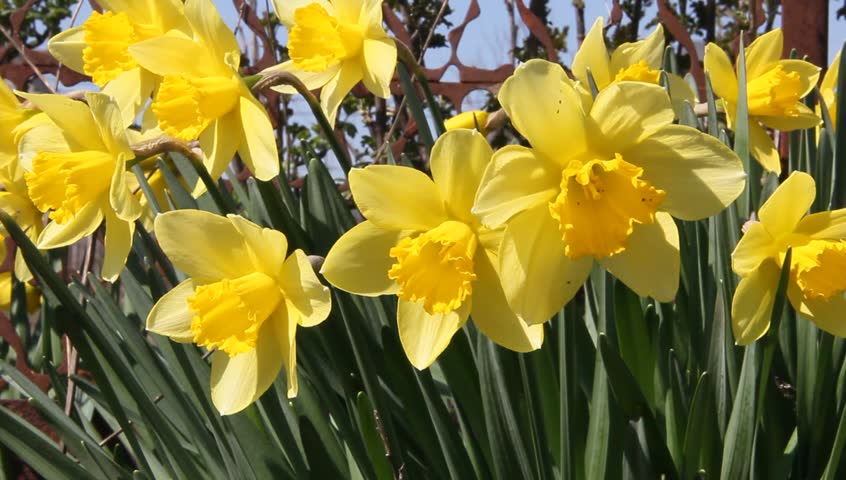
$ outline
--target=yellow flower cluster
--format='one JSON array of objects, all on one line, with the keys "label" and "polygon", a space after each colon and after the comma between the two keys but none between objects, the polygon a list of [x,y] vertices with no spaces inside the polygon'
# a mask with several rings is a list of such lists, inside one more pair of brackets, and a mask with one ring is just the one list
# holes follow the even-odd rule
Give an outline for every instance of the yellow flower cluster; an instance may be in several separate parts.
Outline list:
[{"label": "yellow flower cluster", "polygon": [[[545,323],[575,296],[597,264],[641,296],[672,303],[680,286],[679,220],[698,220],[720,213],[744,191],[747,176],[737,155],[719,140],[675,121],[698,101],[687,81],[662,69],[665,36],[660,25],[645,39],[607,51],[600,17],[592,27],[567,73],[561,65],[542,60],[524,62],[502,85],[497,96],[505,114],[525,142],[493,150],[485,136],[491,120],[486,112],[470,112],[449,120],[429,155],[431,176],[411,167],[375,165],[350,171],[349,184],[355,204],[366,220],[344,233],[328,254],[320,272],[336,288],[362,296],[397,295],[397,333],[410,362],[421,370],[431,365],[470,318],[481,333],[508,349],[524,353],[542,347]],[[218,179],[236,154],[260,181],[279,175],[277,142],[268,114],[240,74],[241,48],[210,0],[148,0],[133,2],[99,0],[104,10],[51,39],[48,50],[66,66],[89,76],[102,91],[86,93],[83,102],[55,94],[15,94],[0,84],[0,208],[14,217],[40,249],[70,245],[106,224],[101,276],[111,282],[119,276],[131,248],[136,224],[152,219],[130,167],[140,162],[132,143],[164,135],[195,146],[213,180]],[[224,217],[195,209],[159,214],[152,223],[160,246],[176,267],[190,277],[159,299],[146,321],[150,331],[211,350],[211,397],[221,414],[237,413],[258,399],[285,367],[289,397],[297,394],[295,329],[319,324],[330,315],[332,299],[303,250],[290,251],[285,235],[234,215]],[[742,277],[732,307],[736,340],[745,344],[766,333],[779,276],[788,250],[792,249],[788,295],[795,309],[827,331],[846,337],[846,324],[836,317],[846,306],[846,210],[805,215],[814,198],[814,179],[794,172],[767,201],[733,253],[733,268]],[[273,0],[277,16],[287,28],[289,60],[262,73],[289,72],[311,90],[321,88],[320,106],[333,125],[341,101],[359,81],[376,96],[389,97],[398,48],[382,26],[382,2],[373,0]],[[781,60],[782,33],[776,30],[760,37],[745,50],[746,98],[741,98],[735,67],[719,47],[708,45],[704,61],[729,127],[736,125],[738,102],[747,103],[751,152],[768,171],[780,172],[781,162],[766,128],[785,130],[813,128],[821,121],[801,100],[817,83],[820,69],[802,60]],[[822,82],[822,98],[833,113],[837,71]],[[20,280],[32,278],[21,260],[14,270]],[[295,93],[291,86],[274,86],[280,93]]]}]

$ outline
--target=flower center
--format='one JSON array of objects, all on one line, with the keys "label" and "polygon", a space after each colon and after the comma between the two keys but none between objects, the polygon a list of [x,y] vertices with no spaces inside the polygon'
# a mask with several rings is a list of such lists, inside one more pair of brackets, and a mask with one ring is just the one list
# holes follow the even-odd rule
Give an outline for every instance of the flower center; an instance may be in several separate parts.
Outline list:
[{"label": "flower center", "polygon": [[226,279],[210,284],[199,286],[195,289],[195,294],[187,299],[188,307],[195,313],[190,328],[194,336],[194,343],[209,348],[217,347],[231,357],[251,350],[255,348],[259,330],[264,321],[269,317],[283,299],[282,293],[276,282],[269,276],[259,272],[254,272],[234,279]]},{"label": "flower center", "polygon": [[801,290],[804,297],[808,299],[820,299],[827,300],[837,293],[846,290],[846,241],[812,240],[806,244],[793,249],[791,272]]},{"label": "flower center", "polygon": [[164,77],[155,99],[151,106],[158,120],[160,128],[167,134],[185,141],[196,139],[212,121],[228,113],[238,106],[240,84],[236,78],[216,76],[190,79],[186,77],[169,75]]},{"label": "flower center", "polygon": [[648,63],[644,60],[640,60],[640,61],[625,68],[620,69],[615,77],[614,82],[627,81],[635,81],[656,84],[660,83],[660,70],[656,70],[650,69]]},{"label": "flower center", "polygon": [[153,31],[148,27],[134,24],[125,13],[106,12],[102,14],[94,11],[90,18],[82,25],[86,47],[83,49],[84,73],[92,77],[93,82],[101,87],[124,72],[138,67],[137,63],[130,55],[128,49],[132,44],[156,35],[159,32]]},{"label": "flower center", "polygon": [[800,76],[797,72],[785,72],[783,66],[779,64],[762,75],[749,82],[747,86],[747,98],[749,115],[776,116],[794,116],[798,114],[796,106],[802,92],[802,84]]},{"label": "flower center", "polygon": [[96,151],[82,151],[84,152],[61,153],[39,152],[33,157],[32,171],[25,174],[28,193],[36,207],[43,212],[51,211],[48,217],[62,225],[70,220],[84,207],[108,192],[116,159],[108,153]]},{"label": "flower center", "polygon": [[294,13],[294,26],[289,33],[288,48],[290,57],[298,69],[311,72],[321,72],[337,61],[358,56],[363,46],[364,33],[362,28],[355,24],[342,23],[332,16],[318,3],[312,3],[306,6],[296,9]]},{"label": "flower center", "polygon": [[389,255],[397,260],[387,275],[401,286],[397,296],[405,300],[423,302],[424,308],[429,314],[450,312],[460,307],[472,290],[472,283],[475,279],[473,258],[477,245],[476,235],[465,223],[454,221],[446,221],[437,227],[412,238],[406,237],[390,250]]},{"label": "flower center", "polygon": [[640,179],[643,173],[642,169],[624,161],[618,153],[613,160],[571,161],[562,173],[561,190],[555,200],[548,205],[551,216],[559,222],[559,227],[565,246],[565,254],[572,259],[588,255],[600,258],[610,256],[623,251],[636,223],[649,225],[655,221],[654,214],[667,193]]}]

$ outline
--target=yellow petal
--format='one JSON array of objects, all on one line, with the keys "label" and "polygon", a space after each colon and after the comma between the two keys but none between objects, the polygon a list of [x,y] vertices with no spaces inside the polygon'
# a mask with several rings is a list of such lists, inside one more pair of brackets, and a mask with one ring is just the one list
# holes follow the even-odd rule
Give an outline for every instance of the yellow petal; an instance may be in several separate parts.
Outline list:
[{"label": "yellow petal", "polygon": [[192,343],[194,336],[190,328],[194,313],[188,306],[187,299],[195,294],[195,285],[193,279],[187,279],[168,292],[158,300],[151,310],[146,320],[146,330],[169,337],[171,340],[182,343]]},{"label": "yellow petal", "polygon": [[572,69],[573,74],[587,89],[589,85],[587,73],[589,69],[598,89],[602,89],[610,83],[613,78],[610,68],[608,51],[605,42],[603,27],[603,18],[598,16],[575,55],[573,60]]},{"label": "yellow petal", "polygon": [[116,103],[121,109],[123,124],[128,127],[143,110],[155,87],[155,76],[149,71],[139,68],[135,68],[122,73],[112,80],[103,88],[102,92],[114,98]]},{"label": "yellow petal", "polygon": [[714,43],[708,43],[705,49],[704,64],[704,69],[710,78],[713,91],[719,97],[727,99],[733,103],[737,101],[738,95],[738,82],[733,65],[724,50]]},{"label": "yellow petal", "polygon": [[[23,256],[19,254],[15,256],[14,267],[14,273],[17,278],[22,282],[28,282],[34,278]],[[2,248],[5,249],[5,244]]]},{"label": "yellow petal", "polygon": [[808,94],[817,84],[821,70],[819,67],[807,61],[795,59],[785,59],[778,62],[784,69],[785,73],[789,73],[794,72],[798,74],[802,84],[802,88],[800,98]]},{"label": "yellow petal", "polygon": [[731,255],[732,261],[732,268],[735,273],[741,276],[747,276],[757,269],[762,262],[768,258],[775,258],[779,253],[779,249],[774,238],[768,232],[764,225],[760,222],[753,222],[740,239]]},{"label": "yellow petal", "polygon": [[382,10],[382,0],[363,0],[358,24],[365,30],[366,37],[371,38],[380,38],[386,36],[385,30],[382,25],[383,21]]},{"label": "yellow petal", "polygon": [[242,96],[239,102],[240,107],[241,135],[242,140],[238,152],[242,159],[258,180],[268,181],[275,177],[279,174],[279,157],[274,132],[266,111],[252,98],[246,98]]},{"label": "yellow petal", "polygon": [[770,134],[755,121],[750,118],[749,127],[749,144],[750,152],[766,171],[780,174],[781,170],[781,166],[780,157]]},{"label": "yellow petal", "polygon": [[43,118],[47,118],[49,123],[39,125],[27,131],[21,138],[18,145],[18,158],[20,162],[20,166],[27,171],[32,171],[32,159],[40,152],[69,153],[70,149],[62,130],[43,114],[37,114]]},{"label": "yellow petal", "polygon": [[22,97],[32,102],[36,107],[47,115],[62,131],[64,137],[73,151],[88,150],[104,151],[103,143],[98,135],[99,129],[88,107],[85,103],[71,99],[63,95],[51,94],[31,94],[16,92]]},{"label": "yellow petal", "polygon": [[96,124],[101,139],[106,151],[111,153],[116,156],[121,153],[127,158],[132,158],[134,154],[130,147],[126,134],[126,130],[121,115],[120,110],[112,97],[102,93],[87,92],[85,97],[90,109],[90,115],[92,115]]},{"label": "yellow petal", "polygon": [[327,0],[273,0],[273,4],[275,12],[281,23],[290,29],[294,24],[294,11],[299,8],[306,6],[312,3],[318,3],[331,15],[334,11],[331,3]]},{"label": "yellow petal", "polygon": [[325,278],[334,286],[348,292],[364,296],[376,296],[396,293],[399,285],[388,277],[388,272],[396,260],[388,255],[390,249],[397,245],[400,239],[409,233],[395,230],[385,230],[366,220],[346,232],[332,247],[325,259],[321,271]]},{"label": "yellow petal", "polygon": [[[560,65],[543,60],[534,59],[520,65],[512,76],[505,81],[498,94],[498,99],[515,127],[529,142],[533,148],[551,160],[566,163],[570,156],[576,155],[586,150],[584,115],[579,97]],[[561,142],[563,138],[567,138],[567,151],[562,153]]]},{"label": "yellow petal", "polygon": [[583,257],[574,261],[564,255],[564,246],[556,222],[549,216],[547,205],[541,205],[514,217],[509,224],[504,235],[500,252],[500,274],[503,284],[503,290],[514,312],[530,325],[546,322],[574,296],[587,278],[593,263],[593,257]]},{"label": "yellow petal", "polygon": [[263,323],[258,335],[256,348],[232,357],[219,350],[213,354],[211,369],[211,395],[214,406],[222,416],[237,413],[255,402],[269,387],[278,375],[289,352],[287,340],[287,317],[281,326],[282,321],[277,319],[275,313]]},{"label": "yellow petal", "polygon": [[766,72],[771,64],[780,61],[783,50],[783,34],[781,29],[777,28],[758,37],[745,49],[746,61],[746,69],[747,79],[753,79]]},{"label": "yellow petal", "polygon": [[369,91],[382,98],[388,98],[391,96],[390,83],[393,77],[397,61],[397,49],[394,40],[389,38],[383,38],[379,39],[365,39],[363,47],[364,64],[363,75],[363,82]]},{"label": "yellow petal", "polygon": [[252,269],[265,274],[273,278],[279,277],[283,270],[288,248],[287,239],[283,233],[272,229],[264,228],[238,215],[229,214],[226,218],[238,232],[245,243],[248,253],[247,259],[252,263]]},{"label": "yellow petal", "polygon": [[123,269],[128,255],[131,249],[134,230],[134,222],[121,220],[116,216],[114,211],[110,209],[105,209],[105,217],[106,223],[104,255],[103,262],[101,269],[101,276],[105,281],[113,282],[117,279]]},{"label": "yellow petal", "polygon": [[637,225],[627,241],[626,249],[621,253],[600,259],[599,263],[641,297],[651,296],[660,302],[672,302],[678,289],[680,266],[678,230],[670,214],[662,212],[656,212],[656,223]]},{"label": "yellow petal", "polygon": [[422,370],[429,367],[447,346],[455,333],[461,328],[468,318],[470,309],[470,302],[464,302],[459,309],[446,313],[429,314],[424,309],[422,303],[399,300],[397,311],[397,326],[402,346],[411,364],[418,369]]},{"label": "yellow petal", "polygon": [[[673,121],[674,115],[669,97],[661,86],[637,82],[618,82],[603,90],[597,96],[590,111],[589,116],[598,131],[595,135],[591,135],[591,146],[597,151],[612,157],[615,152],[621,152],[648,137],[663,127],[670,125]],[[569,142],[569,136],[563,134],[557,140],[565,139]]]},{"label": "yellow petal", "polygon": [[755,119],[760,121],[765,125],[771,128],[783,131],[789,131],[801,129],[813,128],[821,124],[822,120],[813,110],[801,103],[797,103],[795,107],[797,111],[796,115],[786,116],[756,116]]},{"label": "yellow petal", "polygon": [[691,86],[685,79],[674,74],[667,74],[667,78],[669,83],[669,92],[672,105],[676,117],[680,117],[685,109],[684,103],[688,103],[693,108],[697,103],[697,94]]},{"label": "yellow petal", "polygon": [[[227,114],[214,121],[200,134],[199,141],[201,149],[205,154],[203,164],[213,179],[220,178],[235,155],[241,141],[241,135],[233,135],[233,132],[241,131],[240,115]],[[200,180],[196,189],[191,193],[196,197],[205,191],[205,186]]]},{"label": "yellow petal", "polygon": [[664,33],[662,25],[658,24],[651,34],[643,40],[629,43],[624,43],[615,49],[611,56],[610,65],[610,72],[612,76],[617,74],[620,70],[637,63],[642,60],[645,60],[651,69],[660,70],[661,68],[664,54]]},{"label": "yellow petal", "polygon": [[[192,28],[195,36],[203,46],[210,49],[211,56],[219,62],[228,61],[237,61],[240,55],[240,49],[234,34],[226,25],[211,0],[185,0],[184,13]],[[239,64],[235,63],[236,69]]]},{"label": "yellow petal", "polygon": [[372,165],[365,168],[352,170],[349,175],[349,183],[353,198],[362,214],[376,225],[382,228],[392,230],[428,230],[437,226],[447,219],[443,198],[432,180],[419,170],[408,167],[381,165]]},{"label": "yellow petal", "polygon": [[740,195],[744,188],[746,175],[741,162],[737,155],[716,138],[705,135],[695,129],[686,126],[672,125],[664,128],[622,153],[623,157],[644,170],[643,179],[667,193],[660,208],[681,219],[692,220],[704,218],[720,212]]},{"label": "yellow petal", "polygon": [[817,299],[808,299],[802,298],[801,294],[797,295],[795,294],[790,296],[791,302],[797,311],[812,321],[820,328],[833,335],[840,337],[846,337],[846,321],[843,314],[846,309],[846,299],[841,292],[827,300]]},{"label": "yellow petal", "polygon": [[251,262],[243,261],[250,256],[242,236],[235,227],[227,218],[200,210],[178,210],[161,214],[155,219],[154,228],[158,240],[164,252],[176,267],[190,276],[203,280],[233,279],[256,271]]},{"label": "yellow petal", "polygon": [[69,245],[92,233],[99,227],[103,220],[102,204],[98,202],[92,202],[81,209],[71,220],[64,224],[60,224],[54,221],[50,222],[39,235],[37,245],[38,249],[50,249]]},{"label": "yellow petal", "polygon": [[348,61],[343,63],[337,75],[330,79],[323,88],[320,95],[320,101],[321,107],[330,124],[334,126],[337,116],[337,111],[341,103],[346,96],[357,83],[362,80],[362,73],[361,65],[354,61]]},{"label": "yellow petal", "polygon": [[470,211],[473,206],[474,198],[486,167],[490,162],[493,151],[482,134],[474,130],[461,129],[446,132],[435,142],[431,153],[430,167],[435,184],[438,188],[450,212],[466,223],[472,223],[474,218]]},{"label": "yellow petal", "polygon": [[48,49],[51,55],[61,62],[65,66],[77,72],[82,73],[84,69],[83,51],[87,45],[84,39],[84,32],[82,27],[78,26],[63,31],[51,38],[48,43]]},{"label": "yellow petal", "polygon": [[736,343],[740,345],[748,345],[765,334],[769,328],[771,319],[774,301],[780,274],[780,269],[775,261],[765,261],[748,276],[741,279],[734,294],[731,312],[732,326]]},{"label": "yellow petal", "polygon": [[477,277],[473,286],[474,290],[473,294],[477,300],[472,304],[471,317],[474,323],[481,332],[496,343],[513,351],[524,352],[532,351],[541,347],[544,339],[543,324],[529,325],[514,314],[508,304],[495,267],[498,263],[498,258],[494,253],[479,250],[474,257],[474,269]]},{"label": "yellow petal", "polygon": [[758,217],[770,234],[776,238],[793,232],[799,222],[813,203],[816,194],[815,183],[811,176],[803,172],[793,172],[776,190],[767,200],[758,212]]},{"label": "yellow petal", "polygon": [[[265,70],[260,73],[269,73],[273,71],[283,71],[292,73],[310,90],[316,90],[328,83],[340,71],[341,63],[335,63],[329,66],[326,70],[318,72],[307,72],[296,69],[292,60],[287,61]],[[278,85],[271,88],[279,93],[288,94],[298,94],[297,90],[293,86],[287,85]]]},{"label": "yellow petal", "polygon": [[288,305],[288,314],[296,313],[297,323],[304,327],[314,326],[324,321],[329,315],[331,308],[331,295],[329,289],[319,281],[308,258],[302,250],[297,249],[284,263],[281,279],[281,287]]},{"label": "yellow petal", "polygon": [[827,240],[837,240],[846,238],[846,209],[837,209],[839,210],[821,212],[806,216],[800,221],[795,230],[797,234],[806,235],[814,239]]},{"label": "yellow petal", "polygon": [[364,0],[332,0],[332,4],[334,8],[334,15],[341,21],[348,23],[358,23]]},{"label": "yellow petal", "polygon": [[820,89],[824,96],[829,91],[833,92],[836,88],[839,77],[840,58],[842,52],[840,50],[831,63],[820,85]]},{"label": "yellow petal", "polygon": [[133,58],[143,67],[159,76],[172,75],[184,75],[200,77],[205,76],[211,76],[219,74],[220,67],[215,67],[218,63],[211,56],[208,50],[179,31],[171,31],[164,35],[133,44],[129,47],[129,51]]},{"label": "yellow petal", "polygon": [[542,205],[554,199],[560,190],[561,174],[562,168],[553,162],[535,154],[533,150],[518,145],[510,145],[499,149],[495,152],[489,165],[486,169],[479,187],[472,212],[477,215],[482,223],[489,226],[497,226],[501,225],[520,212]]}]

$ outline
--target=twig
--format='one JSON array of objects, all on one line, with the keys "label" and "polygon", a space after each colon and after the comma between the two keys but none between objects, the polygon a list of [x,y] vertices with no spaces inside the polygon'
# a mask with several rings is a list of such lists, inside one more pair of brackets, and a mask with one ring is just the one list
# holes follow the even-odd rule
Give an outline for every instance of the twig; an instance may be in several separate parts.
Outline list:
[{"label": "twig", "polygon": [[26,53],[25,48],[14,39],[6,28],[0,25],[0,31],[14,47],[23,59],[26,64],[31,68],[37,77],[41,80],[45,87],[49,89],[52,93],[56,93],[56,90],[52,87],[39,69],[31,61]]},{"label": "twig", "polygon": [[[412,78],[412,83],[417,77],[417,75],[424,76],[423,70],[421,66],[425,53],[433,37],[436,28],[441,20],[450,0],[443,0],[440,8],[435,18],[432,26],[424,42],[418,57],[415,62],[410,48],[395,38],[398,49],[398,58],[415,74]],[[388,131],[381,146],[374,156],[374,162],[378,163],[385,151],[390,145],[391,139],[394,135],[399,122],[397,120],[399,115],[404,109],[407,104],[405,95],[396,110],[394,121]],[[435,108],[431,105],[430,108]]]}]

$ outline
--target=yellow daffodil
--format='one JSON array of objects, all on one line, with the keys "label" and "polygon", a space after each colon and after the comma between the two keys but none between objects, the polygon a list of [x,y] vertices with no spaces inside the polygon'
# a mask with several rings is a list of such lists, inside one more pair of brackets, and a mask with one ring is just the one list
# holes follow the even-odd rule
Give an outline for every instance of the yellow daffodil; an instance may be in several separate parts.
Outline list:
[{"label": "yellow daffodil", "polygon": [[[0,193],[0,209],[12,217],[22,229],[27,236],[35,243],[44,227],[42,213],[30,199],[24,177],[24,172],[16,160],[5,168],[0,167],[0,184],[4,188]],[[23,281],[28,281],[33,277],[22,255],[16,255],[14,268],[16,276]],[[5,231],[0,226],[0,231]],[[2,256],[5,257],[5,249]]]},{"label": "yellow daffodil", "polygon": [[193,38],[179,31],[171,31],[164,35],[133,44],[129,48],[130,54],[140,65],[163,78],[151,107],[163,132],[176,138],[187,141],[198,139],[202,150],[207,156],[205,163],[212,177],[216,179],[220,177],[236,152],[258,179],[269,180],[279,174],[278,153],[273,129],[265,109],[254,97],[238,73],[240,62],[240,50],[234,35],[226,26],[210,0],[187,0],[184,7],[186,17],[193,30]]},{"label": "yellow daffodil", "polygon": [[[2,272],[0,275],[0,310],[8,311],[11,307],[12,299],[12,272]],[[25,283],[26,300],[28,313],[32,313],[38,309],[41,303],[41,295],[37,287],[29,283]]]},{"label": "yellow daffodil", "polygon": [[180,210],[159,215],[155,222],[155,233],[162,248],[176,267],[191,276],[159,299],[147,318],[147,329],[182,343],[194,343],[214,350],[211,368],[211,398],[221,415],[237,413],[256,401],[274,381],[283,365],[287,374],[288,397],[297,396],[295,333],[297,326],[312,327],[326,319],[331,309],[330,292],[318,279],[306,255],[299,249],[285,259],[288,247],[285,235],[277,231],[262,228],[239,216],[223,217],[197,210]]},{"label": "yellow daffodil", "polygon": [[364,296],[398,294],[397,323],[401,342],[410,362],[419,369],[427,368],[447,346],[453,336],[471,316],[479,330],[498,344],[515,351],[530,351],[540,347],[543,340],[542,325],[529,326],[510,310],[502,290],[497,269],[499,244],[503,231],[484,228],[470,212],[475,191],[492,154],[490,147],[479,132],[468,130],[454,130],[445,133],[435,144],[431,156],[432,180],[422,172],[408,167],[376,165],[350,171],[349,181],[353,197],[366,220],[342,236],[327,255],[322,271],[328,281],[340,289]]},{"label": "yellow daffodil", "polygon": [[[820,122],[819,117],[800,101],[813,89],[818,80],[820,69],[809,62],[794,59],[782,60],[783,36],[781,29],[775,29],[760,36],[745,49],[746,87],[749,122],[749,146],[752,154],[766,171],[781,173],[780,157],[773,141],[765,127],[786,131],[816,127]],[[710,78],[714,93],[720,98],[730,129],[736,120],[736,108],[739,94],[738,79],[728,55],[717,44],[709,43],[705,48],[704,68]]]},{"label": "yellow daffodil", "polygon": [[59,95],[48,94],[42,95],[18,93],[31,102],[52,121],[31,129],[21,137],[20,154],[28,196],[40,211],[49,213],[50,222],[38,236],[37,246],[45,250],[68,245],[94,232],[106,220],[105,249],[101,275],[110,282],[116,279],[123,267],[131,246],[135,220],[141,215],[141,209],[129,186],[128,180],[133,174],[126,172],[126,162],[134,157],[127,138],[119,108],[109,96],[99,93],[86,93],[87,104]]},{"label": "yellow daffodil", "polygon": [[102,14],[95,11],[82,25],[68,29],[54,36],[48,43],[49,52],[65,65],[75,71],[91,76],[93,83],[102,88],[103,92],[114,97],[122,112],[125,125],[129,125],[142,110],[157,84],[157,77],[148,70],[141,67],[129,53],[129,47],[138,42],[162,35],[174,28],[190,34],[190,28],[186,22],[181,0],[101,0],[97,2],[105,9]]},{"label": "yellow daffodil", "polygon": [[692,128],[672,124],[674,116],[668,96],[660,86],[638,82],[618,82],[600,91],[588,112],[583,109],[579,94],[560,66],[543,60],[532,60],[520,66],[499,90],[498,99],[515,127],[531,143],[531,148],[511,144],[496,152],[479,187],[473,211],[488,226],[507,225],[500,251],[500,268],[504,291],[514,311],[532,325],[546,321],[573,296],[587,277],[595,260],[641,296],[651,296],[664,303],[672,300],[677,292],[679,273],[679,243],[677,229],[672,217],[688,220],[700,219],[719,212],[740,194],[746,179],[739,158],[722,143]]},{"label": "yellow daffodil", "polygon": [[478,129],[484,136],[487,132],[486,127],[489,112],[478,110],[471,111],[463,112],[444,121],[445,130],[466,129]]},{"label": "yellow daffodil", "polygon": [[732,268],[741,278],[732,302],[732,324],[737,344],[746,345],[761,337],[769,329],[775,295],[787,249],[792,247],[792,255],[787,292],[788,299],[796,311],[830,334],[846,337],[846,296],[846,209],[805,215],[815,199],[816,189],[814,179],[803,172],[793,172],[765,203],[758,212],[759,222],[752,223],[732,253]]},{"label": "yellow daffodil", "polygon": [[[382,25],[382,0],[273,0],[274,7],[279,20],[289,29],[288,48],[290,60],[267,70],[279,70],[292,72],[311,90],[322,87],[320,102],[330,124],[334,125],[338,108],[344,98],[360,80],[373,95],[385,98],[390,97],[390,83],[397,63],[397,50],[394,41],[388,37]],[[279,86],[273,88],[282,93],[292,94],[297,92],[290,86]]]},{"label": "yellow daffodil", "polygon": [[[603,28],[603,18],[599,17],[594,23],[574,57],[572,68],[573,74],[578,81],[583,101],[591,99],[588,70],[592,76],[598,92],[619,81],[634,81],[660,85],[665,43],[663,28],[659,23],[655,29],[646,39],[621,45],[609,55],[605,40]],[[683,103],[688,102],[692,107],[696,102],[696,94],[685,80],[677,75],[667,72],[670,93],[674,110],[677,115],[682,111]]]},{"label": "yellow daffodil", "polygon": [[832,129],[836,127],[837,104],[837,85],[838,81],[841,52],[838,52],[825,75],[820,85],[820,94],[828,109],[832,124],[831,127]]}]

